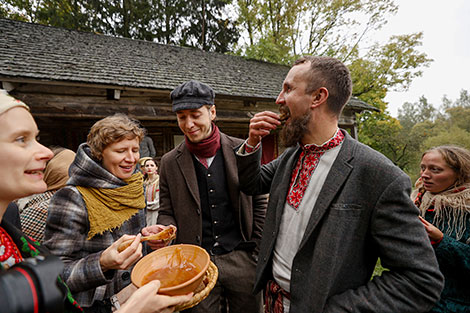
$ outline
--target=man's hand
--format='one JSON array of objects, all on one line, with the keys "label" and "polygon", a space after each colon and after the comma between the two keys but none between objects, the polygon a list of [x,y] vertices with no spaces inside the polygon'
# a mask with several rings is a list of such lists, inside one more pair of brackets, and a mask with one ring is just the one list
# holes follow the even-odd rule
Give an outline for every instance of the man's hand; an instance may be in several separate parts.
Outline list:
[{"label": "man's hand", "polygon": [[[142,257],[142,245],[140,242],[141,235],[139,234],[136,236],[124,235],[103,251],[100,257],[100,264],[103,271],[104,272],[108,270],[113,269],[123,270],[127,269],[136,262]],[[127,248],[121,252],[117,251],[119,246],[122,242],[129,240],[129,239],[133,239],[132,244]]]},{"label": "man's hand", "polygon": [[249,126],[249,136],[247,142],[249,145],[255,147],[260,142],[263,137],[267,135],[273,130],[277,128],[281,123],[279,119],[279,115],[273,112],[269,111],[264,111],[259,113],[255,114],[253,118],[251,118]]}]

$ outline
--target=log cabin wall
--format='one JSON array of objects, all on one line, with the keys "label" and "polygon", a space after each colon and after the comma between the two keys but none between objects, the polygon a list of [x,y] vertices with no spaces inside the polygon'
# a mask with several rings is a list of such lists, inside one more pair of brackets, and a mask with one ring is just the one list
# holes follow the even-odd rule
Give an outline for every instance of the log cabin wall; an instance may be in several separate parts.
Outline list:
[{"label": "log cabin wall", "polygon": [[[86,141],[86,137],[91,126],[98,120],[118,112],[127,114],[139,120],[154,142],[158,157],[171,150],[175,145],[175,137],[183,136],[178,127],[175,114],[172,110],[170,98],[170,91],[152,90],[119,89],[107,88],[112,86],[91,86],[83,84],[41,84],[18,80],[14,81],[9,80],[9,84],[15,88],[9,93],[28,104],[41,132],[41,141],[45,146],[57,145],[76,150],[79,144]],[[276,110],[275,102],[259,101],[237,97],[216,96],[215,102],[217,111],[217,118],[216,122],[220,129],[227,134],[241,138],[247,138],[249,119],[257,112],[268,110]],[[109,93],[114,94],[114,90],[119,90],[119,99],[110,99]]]}]

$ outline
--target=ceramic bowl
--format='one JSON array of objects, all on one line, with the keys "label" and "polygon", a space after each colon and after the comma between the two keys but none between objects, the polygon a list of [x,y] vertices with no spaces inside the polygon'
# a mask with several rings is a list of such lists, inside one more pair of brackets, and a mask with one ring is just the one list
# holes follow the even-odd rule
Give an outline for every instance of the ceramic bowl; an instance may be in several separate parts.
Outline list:
[{"label": "ceramic bowl", "polygon": [[[199,286],[202,281],[209,266],[210,258],[205,249],[195,245],[183,244],[172,245],[157,250],[143,257],[134,267],[131,274],[131,281],[135,286],[140,287],[143,285],[143,281],[148,274],[156,270],[167,266],[175,255],[175,253],[180,253],[181,258],[188,261],[195,266],[197,273],[196,275],[188,280],[177,285],[161,288],[158,292],[159,294],[172,295],[183,295],[193,291]],[[181,249],[179,252],[175,249]]]}]

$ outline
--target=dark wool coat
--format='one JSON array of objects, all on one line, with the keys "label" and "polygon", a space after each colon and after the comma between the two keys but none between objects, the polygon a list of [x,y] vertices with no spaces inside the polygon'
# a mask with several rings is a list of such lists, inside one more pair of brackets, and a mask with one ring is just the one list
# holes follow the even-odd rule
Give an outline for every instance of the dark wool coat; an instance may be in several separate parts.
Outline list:
[{"label": "dark wool coat", "polygon": [[69,170],[70,179],[65,187],[56,192],[51,201],[48,211],[44,245],[54,254],[60,257],[65,264],[63,277],[75,298],[81,306],[88,307],[92,305],[93,301],[107,299],[131,283],[130,278],[131,267],[129,270],[109,270],[103,273],[99,261],[101,253],[124,234],[137,235],[145,225],[145,211],[141,210],[119,227],[87,240],[88,233],[90,228],[86,205],[80,193],[75,186],[102,188],[116,188],[127,184],[113,175],[90,157],[90,148],[85,144],[81,144],[77,152],[76,157]]},{"label": "dark wool coat", "polygon": [[[414,313],[429,311],[439,297],[443,284],[443,277],[438,268],[437,262],[424,227],[418,219],[418,211],[409,197],[411,189],[410,179],[384,156],[353,139],[344,130],[345,138],[338,155],[328,175],[311,215],[299,249],[293,260],[290,286],[291,298],[290,312],[329,312],[333,313],[346,312]],[[256,291],[264,288],[267,280],[272,278],[272,258],[290,182],[291,175],[302,149],[298,146],[286,150],[279,158],[260,168],[260,151],[246,156],[237,155],[240,183],[244,192],[254,194],[270,192],[270,196],[257,268]],[[382,265],[390,270],[370,281],[371,276],[378,257],[381,258]]]},{"label": "dark wool coat", "polygon": [[[434,246],[435,251],[439,266],[445,278],[445,285],[440,299],[436,305],[431,311],[435,313],[445,313],[449,312],[464,313],[470,312],[470,219],[470,215],[467,212],[465,222],[465,234],[458,240],[454,229],[450,235],[446,234],[449,227],[449,219],[454,219],[455,217],[446,216],[440,229],[444,234],[442,241]],[[425,214],[425,218],[428,222],[433,223],[435,212],[432,212],[433,207],[430,207]]]},{"label": "dark wool coat", "polygon": [[[191,154],[184,142],[162,157],[160,168],[160,209],[157,223],[166,225],[172,224],[178,227],[176,243],[183,243],[201,245],[202,225],[201,205],[195,168]],[[240,192],[235,155],[233,149],[240,144],[243,140],[220,133],[221,146],[225,164],[227,183],[231,201],[234,210],[233,215],[236,220],[235,225],[239,229],[244,241],[253,241],[258,243],[260,239],[266,210],[267,196],[261,195],[252,197]]]}]

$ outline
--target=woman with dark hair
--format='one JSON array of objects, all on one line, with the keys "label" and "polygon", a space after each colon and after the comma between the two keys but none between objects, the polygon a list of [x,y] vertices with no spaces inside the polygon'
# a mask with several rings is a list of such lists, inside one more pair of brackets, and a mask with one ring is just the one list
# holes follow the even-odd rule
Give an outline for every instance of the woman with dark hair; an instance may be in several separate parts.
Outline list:
[{"label": "woman with dark hair", "polygon": [[470,312],[470,179],[470,151],[456,146],[438,146],[423,153],[421,161],[421,174],[416,184],[416,188],[411,196],[421,213],[420,219],[424,225],[435,251],[441,272],[445,277],[445,286],[440,299],[431,312],[454,312],[459,313]]},{"label": "woman with dark hair", "polygon": [[[122,114],[116,114],[98,121],[92,127],[87,138],[87,142],[79,146],[75,159],[69,170],[70,178],[65,187],[56,192],[49,205],[45,236],[45,245],[56,255],[60,256],[65,264],[63,276],[74,296],[86,312],[111,312],[113,306],[117,308],[124,302],[132,291],[130,272],[145,251],[140,242],[140,232],[145,225],[145,203],[142,174],[136,168],[139,157],[139,144],[145,134],[137,121]],[[134,239],[131,245],[120,253],[117,248],[123,241]],[[158,231],[155,226],[148,232]]]},{"label": "woman with dark hair", "polygon": [[159,180],[158,167],[156,159],[152,158],[145,158],[142,163],[143,163],[144,175],[144,182],[145,196],[147,204],[147,213],[146,217],[147,225],[156,225],[157,221],[159,205]]}]

